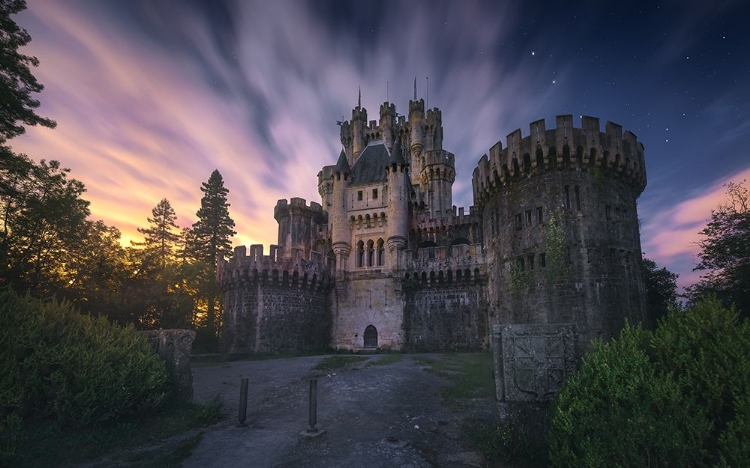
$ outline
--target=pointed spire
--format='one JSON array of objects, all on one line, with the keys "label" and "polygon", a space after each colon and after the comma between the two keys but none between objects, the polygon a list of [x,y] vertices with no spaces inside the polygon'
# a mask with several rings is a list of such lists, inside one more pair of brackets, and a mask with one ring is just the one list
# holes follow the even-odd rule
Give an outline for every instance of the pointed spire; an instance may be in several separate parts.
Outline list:
[{"label": "pointed spire", "polygon": [[406,164],[403,155],[400,139],[396,139],[389,158],[388,164],[395,164],[404,165]]},{"label": "pointed spire", "polygon": [[341,152],[338,159],[335,169],[336,172],[340,172],[345,174],[349,174],[351,173],[350,169],[344,149],[342,148]]},{"label": "pointed spire", "polygon": [[361,87],[358,86],[358,107],[361,108]]},{"label": "pointed spire", "polygon": [[418,100],[417,99],[417,78],[415,75],[414,82],[414,101]]}]

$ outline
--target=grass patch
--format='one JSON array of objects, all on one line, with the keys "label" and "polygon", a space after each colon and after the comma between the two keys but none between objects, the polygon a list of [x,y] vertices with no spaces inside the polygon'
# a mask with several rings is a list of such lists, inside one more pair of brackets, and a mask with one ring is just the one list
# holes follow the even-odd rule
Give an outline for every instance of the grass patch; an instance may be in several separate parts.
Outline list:
[{"label": "grass patch", "polygon": [[431,367],[430,371],[441,377],[450,381],[454,384],[443,388],[442,396],[445,400],[452,401],[468,398],[492,398],[495,394],[493,373],[493,361],[491,353],[473,353],[469,354],[449,354],[436,358],[419,357],[416,359],[419,364]]},{"label": "grass patch", "polygon": [[[56,466],[65,466],[94,459],[112,453],[157,442],[167,437],[212,424],[224,418],[221,399],[217,398],[207,403],[187,403],[170,405],[146,420],[125,421],[111,426],[71,431],[61,428],[57,424],[50,422],[24,426],[21,432],[21,445],[16,465],[30,468]],[[192,437],[192,445],[183,442],[172,448],[174,452],[184,453],[183,460],[200,440]],[[167,463],[170,457],[176,459],[180,454],[164,453],[163,464],[144,466],[179,466],[179,461],[172,465]]]},{"label": "grass patch", "polygon": [[368,360],[370,357],[358,356],[345,356],[337,355],[335,356],[329,356],[313,367],[313,370],[329,371],[343,368],[351,364]]},{"label": "grass patch", "polygon": [[375,366],[383,366],[403,361],[403,356],[400,354],[387,354],[379,359],[368,362],[365,366],[367,368]]}]

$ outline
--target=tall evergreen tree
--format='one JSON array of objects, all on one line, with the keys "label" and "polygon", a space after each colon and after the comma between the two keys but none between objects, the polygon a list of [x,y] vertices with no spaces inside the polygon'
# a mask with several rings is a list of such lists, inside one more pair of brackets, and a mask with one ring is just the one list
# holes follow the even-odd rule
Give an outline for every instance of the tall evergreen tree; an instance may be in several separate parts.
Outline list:
[{"label": "tall evergreen tree", "polygon": [[228,209],[230,205],[227,200],[228,189],[224,187],[223,179],[218,170],[214,170],[208,180],[201,185],[201,190],[204,194],[201,200],[201,207],[197,212],[198,221],[193,225],[195,257],[211,264],[215,268],[220,257],[231,255],[231,237],[237,233],[233,230],[235,224],[229,215]]},{"label": "tall evergreen tree", "polygon": [[19,48],[25,46],[32,40],[26,29],[20,28],[10,17],[26,8],[26,0],[0,0],[0,97],[0,144],[11,138],[24,133],[24,125],[40,125],[51,128],[57,125],[54,121],[37,115],[35,111],[40,105],[39,101],[32,97],[32,93],[40,93],[43,88],[31,72],[31,67],[36,67],[39,63],[36,57],[25,55],[19,52]]},{"label": "tall evergreen tree", "polygon": [[231,237],[236,233],[233,228],[235,224],[229,215],[228,209],[230,205],[227,200],[228,191],[224,186],[223,179],[218,170],[214,170],[207,182],[202,184],[201,190],[204,194],[201,200],[201,207],[197,212],[198,221],[193,225],[193,239],[194,255],[196,259],[210,269],[202,276],[212,279],[205,289],[207,301],[207,313],[206,317],[208,332],[211,336],[215,336],[215,330],[217,323],[217,300],[219,293],[214,278],[218,259],[231,253]]},{"label": "tall evergreen tree", "polygon": [[179,228],[176,223],[176,214],[169,201],[165,197],[152,210],[152,217],[147,218],[150,228],[138,228],[138,232],[144,234],[145,238],[145,242],[138,245],[145,245],[147,253],[155,258],[156,266],[161,269],[165,268],[168,263],[174,258],[175,250],[180,240]]}]

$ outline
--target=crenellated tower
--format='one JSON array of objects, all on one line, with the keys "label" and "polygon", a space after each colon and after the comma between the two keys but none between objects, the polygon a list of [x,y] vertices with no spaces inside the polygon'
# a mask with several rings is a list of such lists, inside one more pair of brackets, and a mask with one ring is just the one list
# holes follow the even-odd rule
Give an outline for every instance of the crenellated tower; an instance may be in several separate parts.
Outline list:
[{"label": "crenellated tower", "polygon": [[547,130],[543,119],[530,124],[530,135],[524,137],[518,129],[507,136],[505,149],[499,141],[480,161],[473,175],[474,202],[482,214],[484,237],[490,268],[488,293],[497,324],[528,323],[532,324],[573,323],[578,325],[583,345],[598,336],[608,339],[618,333],[626,319],[633,323],[648,322],[645,305],[645,289],[641,272],[641,252],[636,201],[646,184],[644,149],[632,132],[623,132],[619,125],[608,122],[601,133],[597,118],[583,117],[581,128],[574,128],[572,115],[557,116],[555,128]]},{"label": "crenellated tower", "polygon": [[332,220],[331,227],[331,237],[332,249],[336,259],[336,267],[337,274],[342,275],[344,274],[347,261],[352,248],[351,243],[351,228],[348,220],[347,201],[347,190],[351,173],[345,152],[342,150],[336,165],[333,169],[331,178],[332,184],[332,206],[330,207]]}]

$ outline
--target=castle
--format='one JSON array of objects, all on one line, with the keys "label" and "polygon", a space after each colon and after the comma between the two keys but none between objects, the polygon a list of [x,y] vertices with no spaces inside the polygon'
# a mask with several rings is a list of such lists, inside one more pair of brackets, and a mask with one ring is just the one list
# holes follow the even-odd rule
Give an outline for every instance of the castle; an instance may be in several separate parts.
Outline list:
[{"label": "castle", "polygon": [[618,333],[624,322],[647,322],[636,199],[646,186],[644,150],[634,134],[608,121],[602,133],[598,118],[582,117],[581,128],[574,127],[572,115],[557,116],[554,128],[547,129],[544,119],[531,123],[529,136],[515,130],[480,158],[472,177],[474,207],[457,209],[452,203],[452,188],[456,175],[454,154],[443,149],[442,113],[436,108],[427,110],[415,93],[406,116],[397,114],[395,105],[387,102],[380,106],[379,121],[368,121],[367,111],[359,104],[353,109],[351,120],[340,123],[341,154],[317,174],[321,204],[298,198],[278,201],[273,214],[278,223],[278,242],[267,255],[261,245],[236,247],[231,259],[220,262],[216,275],[224,294],[223,346],[226,352],[238,354],[333,347],[338,349],[453,350],[484,349],[491,345],[493,324],[571,324],[583,346],[595,337],[609,338]]}]

